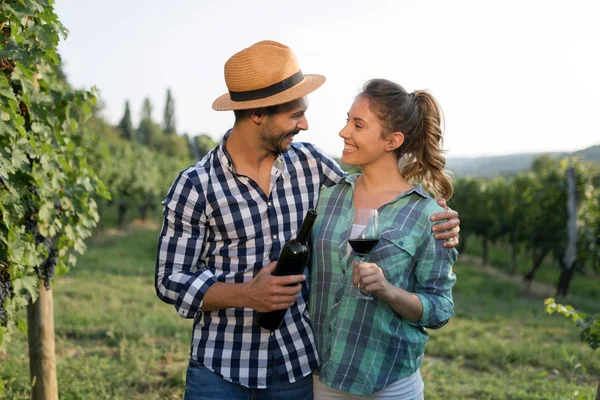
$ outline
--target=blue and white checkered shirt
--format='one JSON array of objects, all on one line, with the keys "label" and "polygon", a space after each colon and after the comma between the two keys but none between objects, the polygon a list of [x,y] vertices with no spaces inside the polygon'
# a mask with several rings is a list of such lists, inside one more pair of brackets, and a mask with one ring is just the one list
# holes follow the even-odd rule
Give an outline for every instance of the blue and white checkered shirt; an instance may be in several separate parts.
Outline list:
[{"label": "blue and white checkered shirt", "polygon": [[180,173],[164,201],[164,221],[158,244],[155,283],[157,294],[162,300],[173,305],[182,317],[194,319],[191,349],[191,357],[227,380],[251,388],[264,388],[270,386],[272,379],[270,373],[273,360],[283,381],[293,382],[311,373],[318,366],[318,357],[306,307],[307,287],[305,282],[295,305],[291,307],[279,329],[272,334],[254,322],[255,311],[250,308],[232,308],[203,312],[201,308],[204,294],[215,282],[240,283],[250,281],[264,266],[277,259],[283,245],[295,235],[308,209],[315,207],[320,189],[338,183],[345,174],[332,158],[309,143],[292,143],[290,150],[277,156],[271,171],[270,194],[268,198],[256,183],[247,177],[236,173],[224,145],[228,132],[221,143],[196,164]]}]

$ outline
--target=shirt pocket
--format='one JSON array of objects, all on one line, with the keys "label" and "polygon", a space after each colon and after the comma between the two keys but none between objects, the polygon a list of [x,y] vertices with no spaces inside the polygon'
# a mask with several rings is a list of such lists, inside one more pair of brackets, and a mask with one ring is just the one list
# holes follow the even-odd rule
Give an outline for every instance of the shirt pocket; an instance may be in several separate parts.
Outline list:
[{"label": "shirt pocket", "polygon": [[408,232],[392,228],[384,228],[379,242],[368,261],[377,264],[382,270],[388,282],[402,288],[407,289],[412,285],[414,268],[416,264],[417,243],[413,237]]}]

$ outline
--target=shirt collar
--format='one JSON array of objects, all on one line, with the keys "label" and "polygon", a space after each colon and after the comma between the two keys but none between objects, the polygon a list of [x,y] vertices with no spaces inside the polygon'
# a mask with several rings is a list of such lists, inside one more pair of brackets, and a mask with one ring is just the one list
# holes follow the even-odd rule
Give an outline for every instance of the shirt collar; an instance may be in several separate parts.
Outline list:
[{"label": "shirt collar", "polygon": [[230,155],[229,154],[226,149],[225,142],[231,133],[231,128],[225,134],[221,140],[217,148],[217,156],[220,163],[223,167],[228,169],[233,173],[235,173],[234,165]]},{"label": "shirt collar", "polygon": [[[229,129],[225,134],[217,148],[217,156],[221,165],[226,168],[233,173],[236,173],[232,159],[226,148],[225,143],[228,137],[230,136],[232,129]],[[287,165],[284,159],[284,153],[279,153],[272,166],[281,172],[281,173],[286,174],[288,173],[287,169]]]},{"label": "shirt collar", "polygon": [[[407,191],[400,194],[394,201],[398,200],[403,197],[407,196],[413,193],[416,193],[422,197],[426,198],[430,197],[425,190],[420,184],[413,184],[413,187]],[[356,173],[345,176],[343,179],[346,183],[350,185],[354,188],[357,180],[361,175],[360,173]]]}]

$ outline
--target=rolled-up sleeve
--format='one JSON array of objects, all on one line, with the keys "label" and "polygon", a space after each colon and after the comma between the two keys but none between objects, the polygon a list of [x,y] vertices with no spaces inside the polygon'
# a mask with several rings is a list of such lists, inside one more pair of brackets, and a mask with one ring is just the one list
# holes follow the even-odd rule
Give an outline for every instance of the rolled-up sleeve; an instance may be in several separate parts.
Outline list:
[{"label": "rolled-up sleeve", "polygon": [[200,180],[196,172],[191,177],[189,171],[184,171],[176,179],[163,203],[164,207],[163,216],[163,225],[158,241],[155,274],[155,288],[158,297],[165,302],[174,305],[179,315],[185,318],[194,318],[201,309],[204,294],[216,281],[214,274],[202,263],[198,263],[205,241],[205,198]]},{"label": "rolled-up sleeve", "polygon": [[410,323],[416,326],[432,329],[443,327],[454,314],[452,288],[456,281],[456,277],[451,267],[457,259],[458,252],[454,249],[447,249],[443,247],[443,241],[434,239],[432,234],[423,252],[419,257],[415,271],[416,276],[415,293],[421,300],[423,307],[423,314],[421,320],[415,323]]}]

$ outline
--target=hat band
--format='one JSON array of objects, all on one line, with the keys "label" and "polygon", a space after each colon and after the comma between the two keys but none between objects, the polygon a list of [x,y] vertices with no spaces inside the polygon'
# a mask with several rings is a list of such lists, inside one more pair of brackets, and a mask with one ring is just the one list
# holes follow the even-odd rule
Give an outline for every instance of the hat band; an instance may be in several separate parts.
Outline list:
[{"label": "hat band", "polygon": [[284,91],[300,83],[304,78],[302,71],[300,69],[298,72],[283,80],[267,87],[254,90],[239,92],[229,91],[230,97],[232,101],[240,102],[261,99],[275,95]]}]

